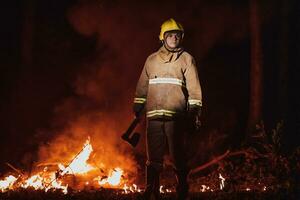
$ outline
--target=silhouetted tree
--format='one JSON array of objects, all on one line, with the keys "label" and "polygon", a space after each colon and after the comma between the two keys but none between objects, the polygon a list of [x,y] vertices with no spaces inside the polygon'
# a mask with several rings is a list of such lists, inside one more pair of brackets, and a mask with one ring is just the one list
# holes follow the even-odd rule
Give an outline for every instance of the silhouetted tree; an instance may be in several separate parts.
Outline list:
[{"label": "silhouetted tree", "polygon": [[252,132],[254,129],[256,124],[262,119],[262,109],[263,87],[263,77],[262,58],[261,37],[260,20],[259,9],[259,5],[258,0],[249,0],[249,9],[250,13],[249,17],[250,23],[250,30],[251,52],[250,77],[250,89],[249,110],[247,130],[248,134],[247,133],[248,138]]}]

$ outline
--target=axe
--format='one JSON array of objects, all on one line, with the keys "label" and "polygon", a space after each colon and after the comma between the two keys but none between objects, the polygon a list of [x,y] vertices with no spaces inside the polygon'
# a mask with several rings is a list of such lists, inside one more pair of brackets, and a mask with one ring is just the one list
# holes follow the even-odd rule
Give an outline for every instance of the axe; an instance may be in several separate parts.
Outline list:
[{"label": "axe", "polygon": [[134,132],[133,134],[133,131],[139,122],[141,118],[135,117],[131,123],[127,130],[124,134],[122,134],[121,138],[127,142],[133,147],[136,147],[137,143],[138,144],[140,137],[140,133]]}]

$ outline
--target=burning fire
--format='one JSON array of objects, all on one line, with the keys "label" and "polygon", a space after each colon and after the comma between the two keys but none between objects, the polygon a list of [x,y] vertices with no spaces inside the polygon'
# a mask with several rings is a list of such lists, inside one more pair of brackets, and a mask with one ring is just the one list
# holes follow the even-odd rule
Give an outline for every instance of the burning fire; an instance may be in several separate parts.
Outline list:
[{"label": "burning fire", "polygon": [[67,192],[68,185],[62,185],[62,183],[61,181],[57,181],[55,177],[55,173],[50,173],[48,177],[41,174],[36,174],[25,180],[23,184],[21,184],[21,187],[26,189],[30,187],[35,189],[36,190],[45,190],[45,192],[46,192],[52,189],[55,190],[62,190],[62,191],[65,195]]},{"label": "burning fire", "polygon": [[138,186],[134,184],[131,186],[127,186],[127,184],[125,184],[123,188],[125,194],[137,192],[141,192],[142,190],[137,187]]},{"label": "burning fire", "polygon": [[17,178],[11,175],[9,175],[9,176],[5,178],[6,179],[0,181],[0,186],[1,192],[5,192],[6,190],[11,189],[11,188],[13,185],[17,180]]},{"label": "burning fire", "polygon": [[[93,148],[89,137],[85,142],[80,152],[75,155],[67,165],[63,165],[62,163],[57,164],[56,169],[50,169],[46,167],[42,170],[35,173],[33,175],[27,176],[16,169],[14,170],[21,175],[17,176],[10,175],[1,180],[0,181],[0,188],[1,192],[5,192],[9,190],[13,190],[19,188],[39,190],[47,191],[58,190],[67,195],[70,185],[67,178],[70,177],[72,178],[77,177],[85,188],[91,186],[95,188],[105,187],[106,188],[122,188],[125,194],[139,192],[143,191],[135,184],[129,185],[129,181],[125,178],[126,174],[121,167],[115,167],[111,169],[107,168],[104,163],[101,163],[100,168],[95,162],[93,166],[88,162],[93,150]],[[217,188],[211,185],[210,186],[202,184],[199,192],[212,192]],[[220,172],[219,175],[219,189],[222,190],[225,186],[225,179]],[[160,194],[175,192],[170,189],[160,186]],[[268,187],[264,186],[261,190],[266,191]],[[250,188],[246,188],[246,191],[250,191]],[[101,171],[97,171],[98,168]]]},{"label": "burning fire", "polygon": [[123,170],[119,168],[115,168],[117,169],[114,169],[110,172],[108,177],[100,178],[102,177],[98,177],[94,180],[98,180],[99,185],[102,186],[109,185],[114,186],[118,186],[120,184],[122,175],[123,174]]},{"label": "burning fire", "polygon": [[88,138],[83,147],[81,151],[76,155],[71,163],[66,167],[61,164],[58,165],[58,166],[61,171],[60,175],[71,174],[85,174],[95,168],[93,167],[87,163],[87,161],[89,158],[93,150],[92,146],[90,143],[90,138]]},{"label": "burning fire", "polygon": [[[58,170],[56,171],[50,170],[46,167],[41,171],[34,174],[35,175],[29,176],[21,175],[17,177],[10,175],[6,177],[2,180],[0,180],[0,188],[1,192],[5,192],[9,190],[13,190],[19,188],[32,188],[36,190],[43,190],[46,192],[50,190],[60,190],[66,195],[68,191],[68,184],[64,183],[64,176],[70,174],[74,176],[76,175],[83,176],[87,175],[88,178],[91,171],[95,172],[96,167],[92,166],[88,162],[90,156],[93,151],[93,148],[90,142],[90,139],[88,138],[83,146],[82,150],[77,154],[74,157],[68,165],[66,166],[60,163],[58,165]],[[95,178],[89,179],[93,181],[85,181],[85,185],[94,184],[95,180],[98,186],[110,188],[123,188],[125,193],[132,192],[140,192],[140,189],[135,185],[128,187],[124,178],[124,170],[119,167],[110,170],[107,176],[99,176],[99,175]]]}]

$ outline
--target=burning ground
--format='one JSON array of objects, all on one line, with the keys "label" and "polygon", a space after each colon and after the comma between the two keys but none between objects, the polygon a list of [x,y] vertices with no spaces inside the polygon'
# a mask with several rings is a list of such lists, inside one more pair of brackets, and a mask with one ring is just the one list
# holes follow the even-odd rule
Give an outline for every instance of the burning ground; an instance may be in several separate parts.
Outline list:
[{"label": "burning ground", "polygon": [[[222,155],[215,157],[209,162],[197,167],[192,170],[189,177],[191,198],[196,199],[200,198],[211,199],[288,199],[296,199],[299,194],[299,183],[297,177],[299,177],[300,161],[300,148],[289,156],[284,155],[279,152],[280,146],[280,139],[282,132],[282,123],[275,128],[272,133],[266,133],[262,123],[257,128],[257,136],[253,141],[252,145],[244,148],[239,151],[230,152],[229,150]],[[123,163],[119,161],[118,156],[108,158],[109,161],[102,159],[104,154],[100,155],[100,159],[96,157],[90,138],[88,138],[78,151],[70,156],[67,165],[60,160],[37,164],[30,174],[17,169],[7,162],[7,164],[14,172],[0,180],[1,197],[5,199],[67,199],[71,197],[77,199],[116,199],[141,199],[141,195],[143,190],[143,185],[135,184],[137,174],[131,169],[135,169],[134,165],[130,166],[128,160]],[[166,166],[161,178],[161,184],[160,191],[163,199],[171,199],[175,198],[175,183],[172,177],[170,166]]]},{"label": "burning ground", "polygon": [[[1,180],[0,184],[0,188],[3,193],[9,190],[16,190],[21,188],[25,189],[29,188],[37,190],[41,190],[46,192],[50,190],[58,190],[65,194],[68,194],[68,187],[70,187],[74,190],[81,190],[87,187],[93,187],[98,188],[102,187],[111,188],[124,188],[124,193],[133,188],[137,191],[136,185],[131,186],[129,175],[133,176],[137,174],[131,174],[134,167],[130,165],[129,160],[122,164],[118,161],[118,157],[114,155],[114,159],[109,162],[105,162],[104,156],[101,156],[101,162],[95,159],[95,154],[93,154],[93,158],[89,158],[94,151],[89,137],[82,146],[80,151],[71,157],[68,164],[64,164],[60,162],[43,163],[37,164],[30,175],[14,168],[12,165],[8,164],[18,175],[16,176],[10,175]],[[92,160],[92,163],[87,162]],[[116,167],[113,167],[115,163]],[[124,172],[126,169],[126,175]]]}]

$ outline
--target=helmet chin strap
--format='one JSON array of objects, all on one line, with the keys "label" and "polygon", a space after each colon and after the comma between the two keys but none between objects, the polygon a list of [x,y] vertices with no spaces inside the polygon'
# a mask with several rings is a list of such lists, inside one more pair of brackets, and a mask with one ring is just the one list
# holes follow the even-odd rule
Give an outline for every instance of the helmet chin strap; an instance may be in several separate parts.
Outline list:
[{"label": "helmet chin strap", "polygon": [[168,51],[173,53],[176,52],[180,51],[181,49],[179,44],[176,48],[173,48],[169,47],[165,41],[163,40],[162,42],[164,46]]}]

